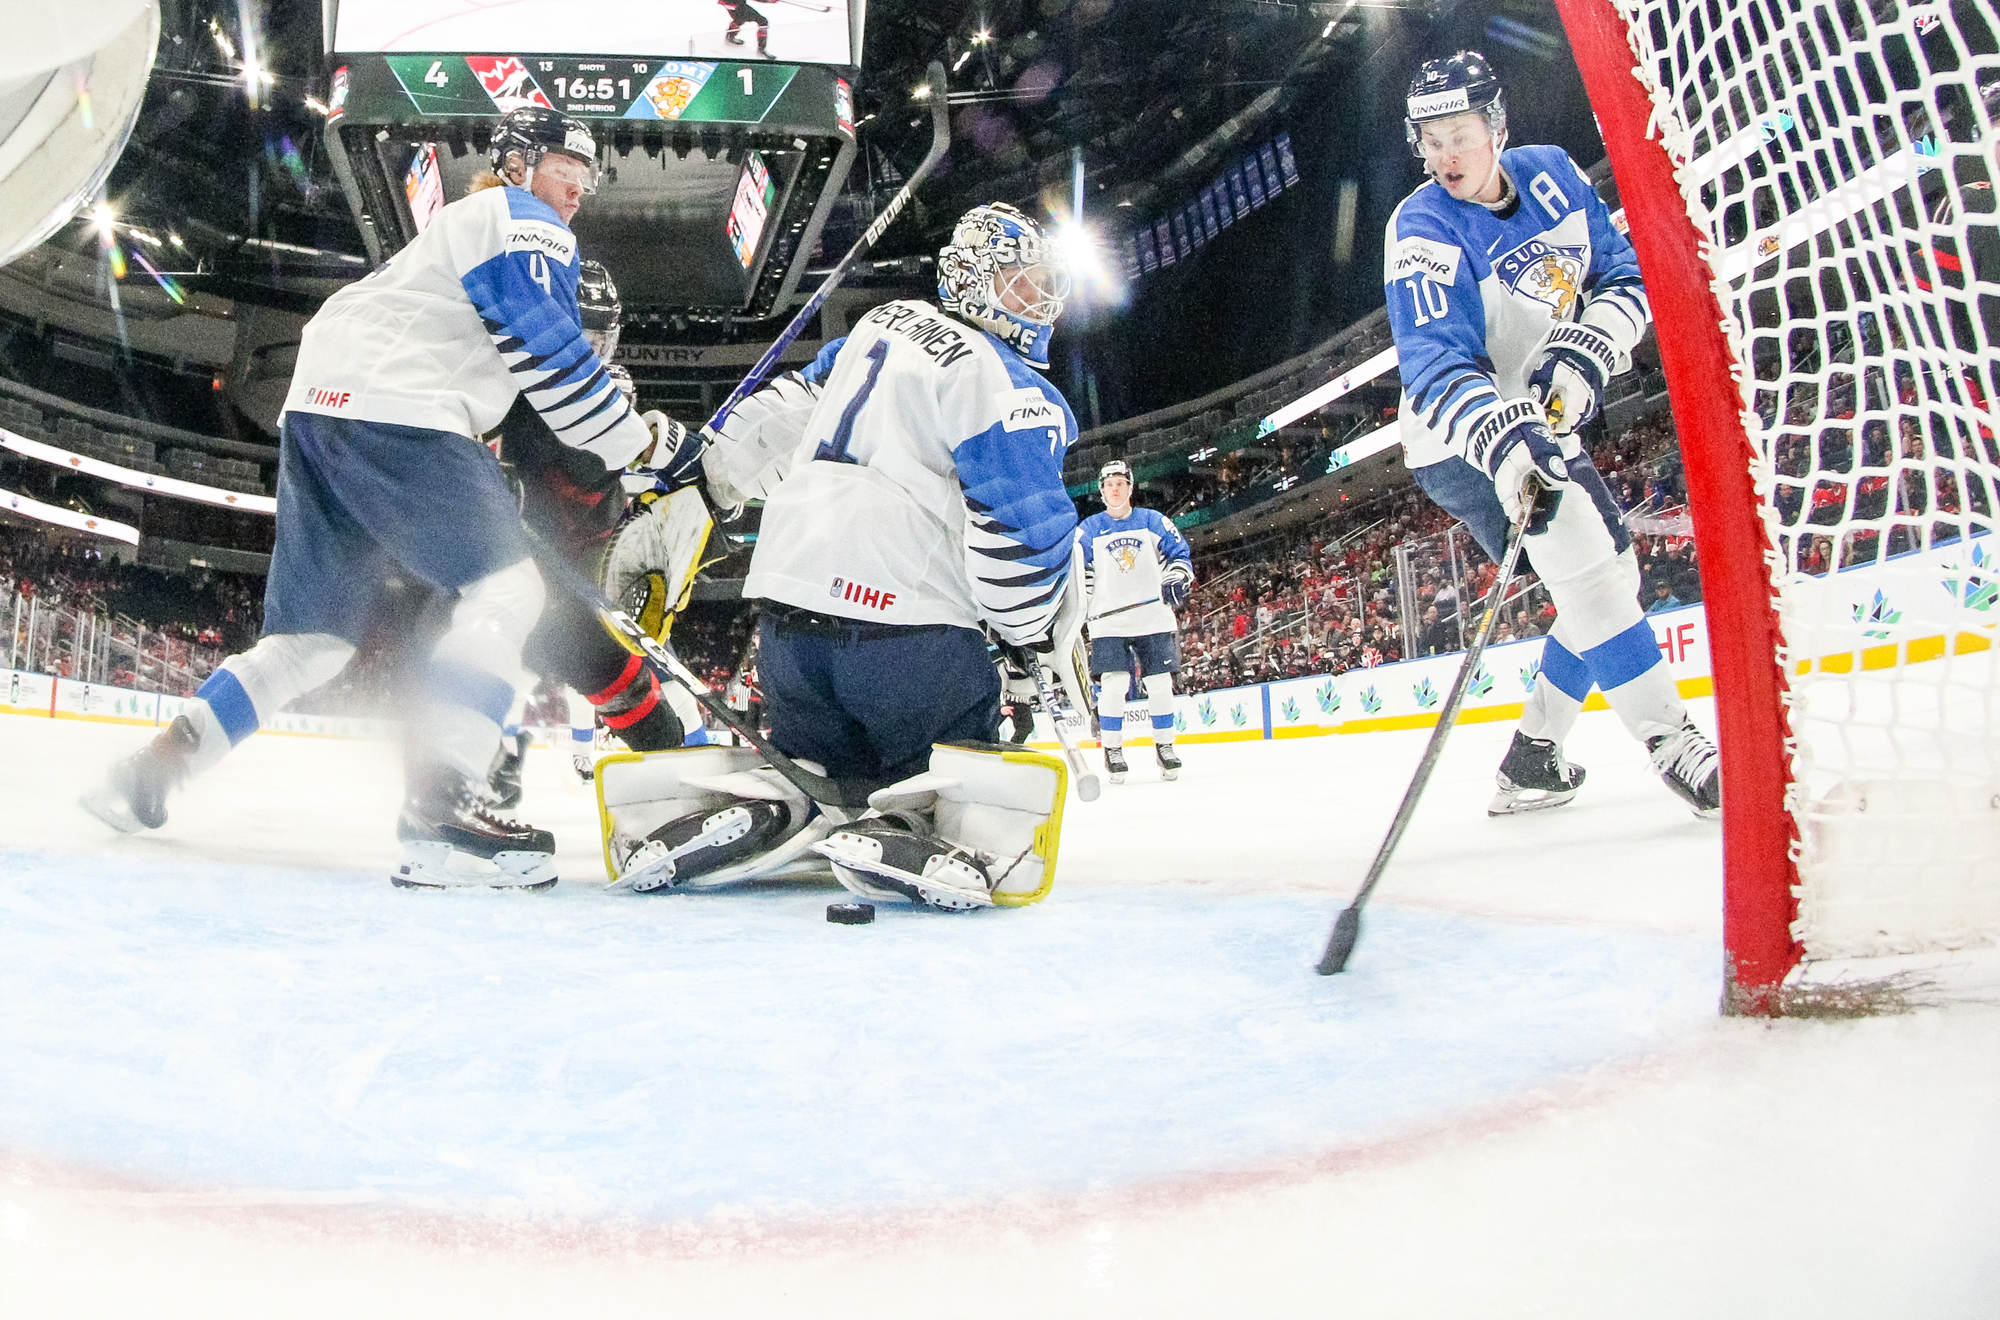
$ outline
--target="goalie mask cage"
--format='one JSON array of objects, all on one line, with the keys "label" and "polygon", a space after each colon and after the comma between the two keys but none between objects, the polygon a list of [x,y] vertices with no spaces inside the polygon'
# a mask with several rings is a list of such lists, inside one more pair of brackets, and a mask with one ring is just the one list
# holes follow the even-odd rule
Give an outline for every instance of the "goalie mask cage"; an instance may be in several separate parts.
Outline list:
[{"label": "goalie mask cage", "polygon": [[2000,17],[1992,0],[1906,5],[1889,0],[1557,0],[1609,153],[1650,296],[1686,471],[1708,618],[1723,768],[1725,1012],[1772,1014],[1815,1005],[1806,970],[1891,955],[1966,948],[2000,941],[2000,739],[1992,646],[2000,613],[1994,520],[2000,484],[2000,218],[1994,205],[2000,126]]}]

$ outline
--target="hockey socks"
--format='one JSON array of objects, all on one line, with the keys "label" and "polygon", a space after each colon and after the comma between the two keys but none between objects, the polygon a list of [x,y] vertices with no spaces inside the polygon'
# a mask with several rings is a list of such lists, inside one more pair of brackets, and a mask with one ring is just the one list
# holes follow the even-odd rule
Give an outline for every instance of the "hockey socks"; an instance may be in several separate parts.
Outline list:
[{"label": "hockey socks", "polygon": [[638,655],[630,655],[617,677],[605,687],[587,695],[587,700],[598,709],[599,719],[634,751],[647,752],[670,750],[682,746],[685,734],[680,718],[665,700],[658,678]]}]

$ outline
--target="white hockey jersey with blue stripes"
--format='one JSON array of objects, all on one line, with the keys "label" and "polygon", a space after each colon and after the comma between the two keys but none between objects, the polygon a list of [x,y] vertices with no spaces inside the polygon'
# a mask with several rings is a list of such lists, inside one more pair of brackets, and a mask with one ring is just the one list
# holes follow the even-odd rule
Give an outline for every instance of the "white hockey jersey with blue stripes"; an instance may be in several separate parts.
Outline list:
[{"label": "white hockey jersey with blue stripes", "polygon": [[1407,465],[1417,468],[1469,453],[1473,435],[1509,401],[1527,398],[1527,371],[1551,330],[1561,321],[1582,320],[1605,332],[1623,359],[1644,334],[1650,313],[1634,250],[1573,160],[1558,147],[1532,146],[1504,150],[1499,161],[1517,190],[1518,202],[1504,218],[1473,202],[1455,200],[1436,182],[1426,182],[1400,204],[1387,225],[1384,289],[1403,388],[1399,425]]},{"label": "white hockey jersey with blue stripes", "polygon": [[1162,598],[1162,573],[1170,559],[1186,563],[1192,572],[1192,556],[1188,544],[1171,520],[1153,509],[1134,507],[1125,519],[1117,519],[1103,510],[1083,520],[1078,533],[1089,584],[1088,620],[1091,637],[1136,637],[1175,631],[1176,615]]},{"label": "white hockey jersey with blue stripes", "polygon": [[899,624],[987,625],[1007,641],[1027,645],[1047,636],[1068,580],[1076,515],[1062,477],[1063,457],[1076,435],[1076,420],[1060,392],[1003,342],[924,301],[887,303],[864,316],[836,351],[789,471],[767,500],[744,593],[840,617]]},{"label": "white hockey jersey with blue stripes", "polygon": [[623,468],[651,442],[650,432],[583,338],[576,291],[579,262],[575,237],[554,210],[523,188],[507,186],[486,189],[445,206],[415,240],[368,276],[331,296],[305,329],[285,409],[480,436],[496,427],[518,395],[526,397],[563,442],[596,455],[610,469]]}]

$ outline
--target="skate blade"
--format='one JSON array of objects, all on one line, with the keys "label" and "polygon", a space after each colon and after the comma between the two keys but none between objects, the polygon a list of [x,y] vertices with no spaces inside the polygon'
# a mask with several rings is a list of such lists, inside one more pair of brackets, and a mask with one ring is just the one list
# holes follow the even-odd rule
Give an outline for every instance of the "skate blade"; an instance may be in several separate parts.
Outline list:
[{"label": "skate blade", "polygon": [[863,837],[837,832],[813,846],[812,851],[831,860],[836,879],[854,894],[872,900],[904,900],[946,911],[965,911],[994,906],[993,899],[980,882],[969,876],[962,879],[950,863],[932,867],[922,877],[883,863],[878,843]]},{"label": "skate blade", "polygon": [[635,850],[627,860],[619,875],[605,886],[606,893],[646,893],[672,886],[678,872],[674,856],[662,843],[648,842]]},{"label": "skate blade", "polygon": [[1489,817],[1528,813],[1566,805],[1576,796],[1576,789],[1561,792],[1527,789],[1508,790],[1504,789],[1496,793],[1488,808]]},{"label": "skate blade", "polygon": [[527,852],[500,852],[488,861],[440,842],[405,843],[403,858],[390,878],[396,887],[434,889],[471,889],[482,888],[531,891],[548,890],[558,882],[553,855]]},{"label": "skate blade", "polygon": [[77,800],[78,805],[95,818],[116,831],[126,834],[140,833],[147,828],[131,811],[124,797],[107,783],[82,794]]}]

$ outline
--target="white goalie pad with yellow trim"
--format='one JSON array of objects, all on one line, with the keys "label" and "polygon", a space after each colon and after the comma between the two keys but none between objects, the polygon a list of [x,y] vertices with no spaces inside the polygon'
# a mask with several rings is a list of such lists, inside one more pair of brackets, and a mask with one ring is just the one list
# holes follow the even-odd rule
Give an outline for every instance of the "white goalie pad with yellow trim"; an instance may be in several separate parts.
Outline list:
[{"label": "white goalie pad with yellow trim", "polygon": [[607,872],[611,889],[648,889],[668,886],[646,883],[646,875],[657,871],[662,860],[653,837],[680,820],[747,801],[782,803],[789,811],[791,827],[755,852],[722,868],[674,878],[672,888],[709,889],[745,880],[828,874],[827,863],[806,851],[824,835],[832,822],[811,800],[765,764],[754,748],[707,746],[644,754],[626,753],[607,757],[597,763],[595,780]]},{"label": "white goalie pad with yellow trim", "polygon": [[937,744],[927,771],[874,792],[869,799],[870,809],[885,814],[921,815],[932,821],[932,832],[940,839],[975,854],[992,880],[991,899],[996,906],[1026,906],[1047,896],[1055,877],[1063,810],[1068,788],[1066,765],[1060,758],[1016,747]]}]

